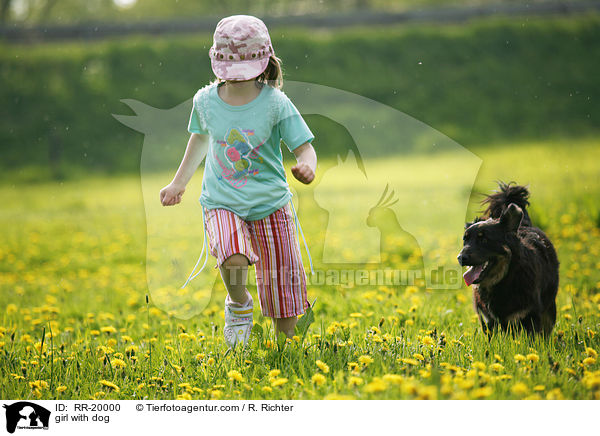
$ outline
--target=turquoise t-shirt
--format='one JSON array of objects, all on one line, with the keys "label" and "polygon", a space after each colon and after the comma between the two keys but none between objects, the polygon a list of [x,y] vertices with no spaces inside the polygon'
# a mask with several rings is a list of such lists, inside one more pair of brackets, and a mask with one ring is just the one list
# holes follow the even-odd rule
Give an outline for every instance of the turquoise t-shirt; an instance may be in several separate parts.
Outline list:
[{"label": "turquoise t-shirt", "polygon": [[217,84],[210,84],[199,90],[194,97],[188,128],[189,132],[209,135],[209,145],[205,166],[200,203],[208,209],[223,208],[231,211],[246,220],[252,221],[264,218],[288,203],[291,197],[282,160],[281,143],[282,139],[290,151],[305,143],[313,140],[314,136],[294,105],[282,91],[267,85],[263,86],[259,95],[253,101],[241,106],[233,106],[224,102],[217,93]]}]

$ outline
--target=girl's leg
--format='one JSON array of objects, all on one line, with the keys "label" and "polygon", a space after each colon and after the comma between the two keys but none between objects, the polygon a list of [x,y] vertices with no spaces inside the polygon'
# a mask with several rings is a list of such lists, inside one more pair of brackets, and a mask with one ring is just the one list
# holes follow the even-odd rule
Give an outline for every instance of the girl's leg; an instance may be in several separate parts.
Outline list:
[{"label": "girl's leg", "polygon": [[295,332],[294,329],[297,322],[297,316],[282,318],[272,318],[275,326],[275,330],[276,336],[279,336],[279,333],[282,332],[289,338],[293,337]]},{"label": "girl's leg", "polygon": [[248,258],[241,254],[233,254],[222,263],[219,269],[223,280],[228,292],[231,301],[242,306],[246,304],[250,297],[246,288],[248,268]]},{"label": "girl's leg", "polygon": [[254,252],[258,254],[258,261],[256,265],[256,278],[260,304],[263,315],[272,318],[276,334],[283,332],[289,337],[294,336],[294,329],[297,322],[297,316],[305,312],[305,308],[308,307],[306,295],[306,279],[299,247],[296,236],[294,218],[288,204],[262,220],[252,221],[250,228]]}]

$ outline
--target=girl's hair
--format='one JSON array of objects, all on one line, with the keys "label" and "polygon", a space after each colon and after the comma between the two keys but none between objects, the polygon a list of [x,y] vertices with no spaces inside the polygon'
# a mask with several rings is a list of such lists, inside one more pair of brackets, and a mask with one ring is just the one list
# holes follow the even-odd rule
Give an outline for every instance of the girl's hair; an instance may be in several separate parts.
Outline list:
[{"label": "girl's hair", "polygon": [[267,66],[264,72],[255,79],[258,82],[262,84],[267,84],[275,88],[280,89],[283,87],[283,80],[282,61],[276,55],[271,55]]}]

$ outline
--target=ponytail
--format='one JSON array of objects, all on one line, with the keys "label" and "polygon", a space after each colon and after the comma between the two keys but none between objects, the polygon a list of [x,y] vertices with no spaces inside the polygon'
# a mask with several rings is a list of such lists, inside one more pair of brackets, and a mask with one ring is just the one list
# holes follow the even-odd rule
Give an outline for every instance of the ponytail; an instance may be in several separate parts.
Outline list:
[{"label": "ponytail", "polygon": [[283,87],[283,74],[281,65],[282,63],[281,59],[273,55],[269,59],[268,64],[264,72],[259,75],[255,80],[261,84],[267,84],[275,88],[280,89]]}]

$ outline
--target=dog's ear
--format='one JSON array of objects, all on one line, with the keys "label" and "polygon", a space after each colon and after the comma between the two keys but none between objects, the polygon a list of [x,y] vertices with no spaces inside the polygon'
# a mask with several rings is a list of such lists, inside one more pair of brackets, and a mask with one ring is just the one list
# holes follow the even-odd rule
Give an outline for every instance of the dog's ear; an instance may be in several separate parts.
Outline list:
[{"label": "dog's ear", "polygon": [[505,226],[508,230],[512,232],[516,232],[520,225],[523,218],[523,212],[521,208],[514,203],[511,203],[502,214],[500,218],[500,223]]}]

